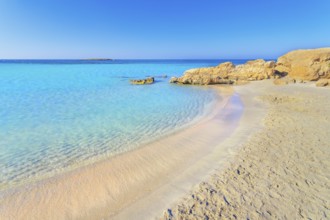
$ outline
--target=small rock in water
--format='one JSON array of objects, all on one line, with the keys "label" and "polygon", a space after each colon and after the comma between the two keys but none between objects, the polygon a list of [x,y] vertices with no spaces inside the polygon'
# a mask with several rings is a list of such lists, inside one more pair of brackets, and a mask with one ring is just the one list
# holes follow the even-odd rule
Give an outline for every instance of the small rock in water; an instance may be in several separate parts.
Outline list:
[{"label": "small rock in water", "polygon": [[171,76],[170,83],[178,83],[178,78],[176,77],[172,77]]},{"label": "small rock in water", "polygon": [[145,79],[131,80],[130,81],[131,84],[138,85],[150,84],[154,83],[154,77],[149,77]]}]

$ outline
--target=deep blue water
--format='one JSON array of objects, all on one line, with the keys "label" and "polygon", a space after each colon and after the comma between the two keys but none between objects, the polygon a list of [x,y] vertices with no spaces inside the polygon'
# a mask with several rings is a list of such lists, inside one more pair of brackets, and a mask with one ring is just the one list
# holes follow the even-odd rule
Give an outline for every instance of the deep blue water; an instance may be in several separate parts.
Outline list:
[{"label": "deep blue water", "polygon": [[[180,86],[167,83],[171,76],[181,76],[186,69],[217,65],[224,60],[125,60],[103,61],[69,60],[0,60],[0,188],[12,186],[16,184],[53,175],[57,173],[115,155],[138,147],[146,143],[184,127],[200,118],[211,107],[216,95],[214,91],[205,87],[191,86]],[[156,76],[156,83],[152,85],[137,86],[129,84],[129,79],[142,78],[147,76]],[[244,63],[246,60],[234,60],[235,64]],[[168,78],[157,77],[166,74]]]}]

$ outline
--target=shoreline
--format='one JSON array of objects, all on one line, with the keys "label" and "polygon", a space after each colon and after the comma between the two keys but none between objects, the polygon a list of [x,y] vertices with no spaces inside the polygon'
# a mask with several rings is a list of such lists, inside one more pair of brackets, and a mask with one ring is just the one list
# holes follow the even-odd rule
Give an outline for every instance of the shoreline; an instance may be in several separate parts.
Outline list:
[{"label": "shoreline", "polygon": [[[234,130],[235,124],[231,123],[232,128],[219,126],[219,122],[226,123],[223,116],[216,115],[226,110],[227,115],[240,113],[239,100],[234,103],[230,99],[234,96],[229,92],[218,100],[217,106],[214,111],[198,122],[185,129],[140,148],[88,166],[79,168],[36,183],[21,186],[2,192],[0,196],[0,209],[2,216],[8,219],[81,219],[114,217],[121,210],[157,188],[171,182],[174,176],[199,160],[213,148],[214,144],[226,138],[216,133],[220,131],[226,136]],[[209,128],[215,128],[210,134],[203,134],[202,129]],[[189,139],[195,138],[199,135],[200,140],[192,139],[189,143]],[[238,115],[233,115],[232,122]]]},{"label": "shoreline", "polygon": [[[187,168],[183,174],[162,187],[157,189],[145,198],[132,204],[121,212],[114,216],[110,216],[108,219],[159,219],[162,213],[167,212],[168,208],[177,203],[180,199],[189,194],[190,191],[197,185],[206,179],[216,171],[224,170],[229,166],[237,152],[240,148],[242,144],[250,138],[250,136],[262,128],[258,122],[260,122],[266,114],[267,106],[263,104],[260,100],[256,99],[258,93],[253,88],[242,86],[243,91],[238,92],[234,89],[235,96],[239,98],[244,106],[244,110],[236,128],[231,134],[223,138],[221,142],[213,143],[214,147],[209,153],[205,155],[190,168]],[[227,86],[211,86],[219,89],[232,88]]]},{"label": "shoreline", "polygon": [[[110,156],[100,155],[93,158],[89,158],[85,161],[80,161],[80,163],[74,164],[69,167],[60,168],[59,171],[50,172],[39,176],[36,176],[30,179],[22,181],[16,182],[13,184],[4,183],[0,183],[0,199],[2,193],[8,191],[14,191],[20,188],[33,186],[47,181],[64,175],[68,173],[74,172],[85,167],[85,168],[111,159],[133,151],[137,150],[146,146],[151,145],[159,140],[163,139],[168,138],[172,135],[179,133],[203,121],[208,119],[210,114],[214,114],[214,110],[211,109],[220,104],[218,102],[222,102],[223,94],[220,94],[218,90],[213,88],[215,98],[211,102],[206,104],[203,111],[195,116],[192,120],[178,127],[171,129],[173,130],[166,133],[156,137],[151,137],[147,140],[140,143],[135,148],[127,147],[122,151],[118,153],[116,152],[110,154]],[[229,94],[231,89],[223,89]]]}]

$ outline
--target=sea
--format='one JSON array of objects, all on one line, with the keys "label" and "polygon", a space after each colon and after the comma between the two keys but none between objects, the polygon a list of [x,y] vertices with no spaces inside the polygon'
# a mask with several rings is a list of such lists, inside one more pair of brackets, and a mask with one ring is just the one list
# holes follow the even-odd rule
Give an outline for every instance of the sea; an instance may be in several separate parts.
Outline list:
[{"label": "sea", "polygon": [[[228,60],[71,60],[0,60],[0,191],[45,178],[102,160],[136,149],[148,143],[185,128],[203,118],[212,108],[218,93],[206,86],[189,86],[170,84],[169,79],[173,76],[180,76],[187,70],[192,68],[216,66],[220,63]],[[149,76],[155,77],[155,83],[150,85],[131,85],[129,79],[141,79]],[[229,60],[237,64],[243,63],[247,60]]]}]

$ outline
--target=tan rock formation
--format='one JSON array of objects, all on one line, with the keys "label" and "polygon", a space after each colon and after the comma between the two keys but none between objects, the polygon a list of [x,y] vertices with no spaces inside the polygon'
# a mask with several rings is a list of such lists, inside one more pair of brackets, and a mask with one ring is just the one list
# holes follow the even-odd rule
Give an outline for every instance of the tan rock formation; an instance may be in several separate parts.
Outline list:
[{"label": "tan rock formation", "polygon": [[275,72],[274,70],[275,66],[275,62],[273,61],[269,61],[267,62],[261,59],[250,61],[249,61],[245,64],[241,65],[237,65],[235,69],[231,72],[228,75],[229,78],[234,78],[237,80],[246,80],[251,81],[267,79],[274,77]]},{"label": "tan rock formation", "polygon": [[284,74],[288,74],[291,78],[310,81],[315,81],[322,78],[330,79],[330,48],[319,48],[321,49],[302,50],[298,50],[292,51],[278,58],[275,69],[280,73]]},{"label": "tan rock formation", "polygon": [[222,63],[215,67],[193,69],[186,71],[182,77],[175,77],[170,80],[171,83],[188,84],[199,84],[203,85],[216,84],[240,84],[239,80],[241,82],[260,80],[272,78],[279,79],[286,77],[284,80],[275,80],[274,84],[279,85],[298,82],[309,81],[315,81],[321,79],[330,79],[330,48],[320,48],[322,49],[302,50],[298,50],[290,52],[278,58],[277,63],[270,61],[267,62],[261,59],[257,60],[249,61],[244,64],[235,66],[233,63],[229,62]]},{"label": "tan rock formation", "polygon": [[321,79],[317,81],[316,84],[317,87],[324,87],[329,85],[330,83],[330,79]]},{"label": "tan rock formation", "polygon": [[171,83],[190,84],[199,84],[203,85],[218,84],[233,84],[237,81],[250,81],[268,79],[275,76],[275,61],[270,61],[266,62],[266,61],[260,59],[258,60],[248,61],[247,63],[240,65],[235,66],[232,62],[226,62],[219,65],[215,67],[204,68],[192,69],[185,72],[183,76],[178,78],[172,77],[170,81]]}]

